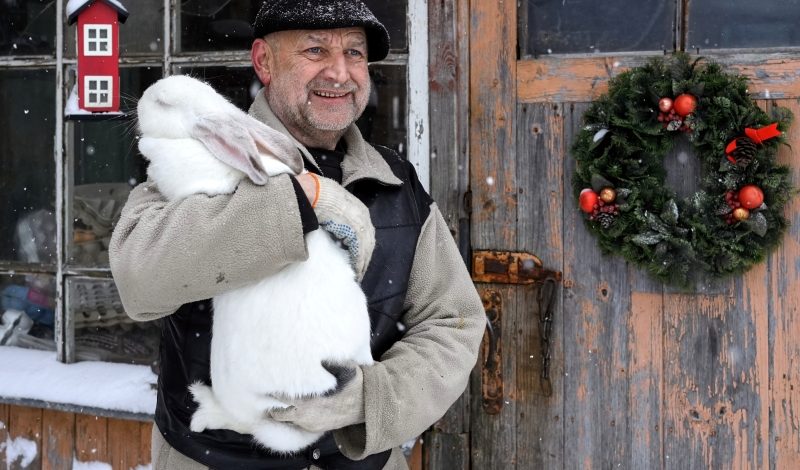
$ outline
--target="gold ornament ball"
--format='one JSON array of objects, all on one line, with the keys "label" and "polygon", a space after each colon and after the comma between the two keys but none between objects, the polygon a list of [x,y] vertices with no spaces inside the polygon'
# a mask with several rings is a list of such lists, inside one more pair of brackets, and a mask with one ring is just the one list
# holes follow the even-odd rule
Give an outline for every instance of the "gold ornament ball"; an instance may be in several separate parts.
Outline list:
[{"label": "gold ornament ball", "polygon": [[750,214],[749,210],[746,209],[742,207],[741,207],[734,209],[733,214],[734,218],[738,221],[743,221],[748,219]]},{"label": "gold ornament ball", "polygon": [[600,191],[599,198],[605,203],[613,203],[616,198],[616,191],[612,188],[605,188]]}]

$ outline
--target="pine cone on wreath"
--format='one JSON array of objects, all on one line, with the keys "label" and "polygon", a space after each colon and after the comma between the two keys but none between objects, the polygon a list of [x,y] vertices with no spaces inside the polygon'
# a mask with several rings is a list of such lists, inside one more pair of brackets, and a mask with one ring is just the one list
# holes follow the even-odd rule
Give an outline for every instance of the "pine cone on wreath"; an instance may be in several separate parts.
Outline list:
[{"label": "pine cone on wreath", "polygon": [[729,155],[733,158],[736,165],[741,168],[746,168],[754,160],[757,150],[757,146],[749,137],[738,137],[736,140],[736,147]]},{"label": "pine cone on wreath", "polygon": [[613,214],[607,213],[599,213],[596,217],[596,219],[604,229],[608,229],[614,222],[616,218]]}]

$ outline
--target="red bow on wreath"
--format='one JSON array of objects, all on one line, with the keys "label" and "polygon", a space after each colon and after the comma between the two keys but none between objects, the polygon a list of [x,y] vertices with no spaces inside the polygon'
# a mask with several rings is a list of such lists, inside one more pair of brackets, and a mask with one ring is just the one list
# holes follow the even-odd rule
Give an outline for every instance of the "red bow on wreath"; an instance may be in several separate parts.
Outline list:
[{"label": "red bow on wreath", "polygon": [[746,128],[744,132],[746,137],[739,137],[730,142],[726,148],[726,157],[732,164],[737,164],[737,158],[743,153],[749,153],[753,151],[755,144],[761,144],[765,141],[780,136],[781,134],[777,127],[779,123],[773,123],[767,126],[755,129],[753,128]]}]

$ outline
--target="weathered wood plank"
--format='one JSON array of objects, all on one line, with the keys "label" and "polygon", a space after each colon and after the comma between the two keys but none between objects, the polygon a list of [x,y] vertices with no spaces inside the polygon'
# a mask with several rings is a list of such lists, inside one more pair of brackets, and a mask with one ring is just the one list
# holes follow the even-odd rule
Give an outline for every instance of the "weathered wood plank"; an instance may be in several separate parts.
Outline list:
[{"label": "weathered wood plank", "polygon": [[472,2],[470,38],[481,38],[470,42],[470,162],[472,197],[472,247],[476,249],[489,249],[512,250],[516,248],[516,226],[517,187],[515,175],[515,118],[516,82],[514,62],[516,58],[516,5],[514,1],[503,0],[495,2]]},{"label": "weathered wood plank", "polygon": [[[650,276],[642,269],[629,264],[628,268],[631,287],[631,308],[627,326],[629,338],[628,345],[629,359],[626,371],[628,383],[628,426],[631,443],[630,463],[626,467],[636,469],[663,468],[664,457],[663,398],[664,365],[663,360],[664,338],[664,285]],[[668,181],[676,191],[682,183]],[[677,155],[673,154],[665,156],[665,162],[674,159]],[[664,166],[669,170],[670,164]]]},{"label": "weathered wood plank", "polygon": [[[518,443],[517,456],[518,468],[562,468],[564,455],[563,439],[564,387],[563,313],[560,282],[556,287],[550,336],[549,388],[552,395],[548,395],[547,384],[542,381],[543,360],[541,340],[542,334],[538,296],[543,293],[541,286],[521,287],[517,308],[518,326],[515,332],[518,346],[513,352],[517,357],[516,430]],[[559,104],[523,105],[517,110],[517,167],[519,210],[517,234],[519,250],[533,253],[540,258],[547,269],[557,271],[563,270],[563,215],[561,202],[564,192],[563,160],[565,153],[564,122],[563,109]]]},{"label": "weathered wood plank", "polygon": [[[6,443],[9,435],[9,405],[4,404],[0,403],[0,443]],[[7,466],[6,451],[6,446],[0,446],[0,466]]]},{"label": "weathered wood plank", "polygon": [[[631,275],[640,277],[634,283],[634,290],[631,297],[631,310],[627,327],[629,331],[629,361],[626,372],[629,384],[628,395],[629,410],[628,425],[631,442],[631,452],[629,468],[645,469],[660,468],[662,464],[664,438],[662,422],[663,352],[663,294],[655,291],[652,285],[657,283],[644,277],[644,273],[638,272]],[[651,284],[642,290],[643,281]]]},{"label": "weathered wood plank", "polygon": [[[471,247],[477,249],[516,250],[517,239],[516,232],[517,192],[515,153],[516,78],[514,65],[516,58],[516,1],[501,0],[489,2],[470,2],[469,89],[470,133],[469,137],[470,173],[470,185],[472,192]],[[491,468],[516,469],[516,439],[514,428],[516,421],[515,396],[508,395],[499,414],[488,415],[482,405],[480,374],[473,374],[471,382],[471,463],[473,468]],[[503,340],[502,372],[505,390],[516,390],[516,340],[518,295],[515,287],[488,285],[479,286],[482,295],[489,288],[500,292],[503,306],[501,333]]]},{"label": "weathered wood plank", "polygon": [[[468,138],[469,132],[468,93],[469,85],[468,76],[469,40],[467,31],[469,22],[469,0],[447,1],[441,0],[428,2],[429,17],[430,85],[429,94],[430,102],[431,194],[443,215],[453,236],[463,253],[468,252],[469,236],[469,214],[466,207],[465,198],[469,185],[469,165]],[[452,468],[458,462],[469,461],[469,440],[448,439],[465,445],[459,450],[448,447],[429,445],[434,441],[433,434],[450,433],[454,436],[460,436],[469,431],[470,400],[468,387],[465,392],[433,427],[433,431],[425,433],[422,448],[425,461],[433,462],[438,469]]]},{"label": "weathered wood plank", "polygon": [[10,470],[31,470],[41,468],[42,430],[42,410],[40,409],[18,406],[11,406],[9,410],[9,433],[8,438],[12,440],[19,439],[24,439],[35,444],[36,448],[36,454],[26,465],[22,465],[23,463],[22,458],[18,458],[14,462],[10,462]]},{"label": "weathered wood plank", "polygon": [[[626,69],[642,65],[652,56],[632,55],[615,57],[608,56],[598,57],[546,57],[517,61],[518,97],[519,102],[582,102],[594,100],[607,90],[609,79]],[[793,98],[800,97],[800,83],[797,79],[796,72],[800,67],[800,61],[796,54],[721,54],[707,55],[703,56],[729,66],[731,70],[747,76],[751,81],[751,93],[765,98]]]},{"label": "weathered wood plank", "polygon": [[[498,414],[488,414],[483,406],[481,376],[482,367],[486,363],[485,348],[481,349],[476,372],[471,376],[471,435],[471,464],[473,469],[517,469],[517,446],[515,429],[516,421],[516,356],[517,345],[515,332],[518,327],[514,317],[515,307],[518,303],[518,291],[516,287],[492,284],[480,284],[478,290],[482,297],[490,290],[499,293],[501,300],[499,308],[502,313],[501,336],[503,385],[506,392],[502,407]],[[487,342],[489,332],[483,341]]]},{"label": "weathered wood plank", "polygon": [[[586,228],[573,196],[571,181],[575,166],[573,158],[567,158],[564,165],[564,282],[566,289],[563,297],[564,323],[564,447],[564,468],[611,468],[624,467],[631,459],[631,447],[628,414],[630,409],[627,371],[629,362],[628,316],[631,310],[631,288],[627,265],[621,258],[602,256],[596,242]],[[586,105],[575,105],[567,116],[566,142],[571,142],[581,125],[580,119]]]},{"label": "weathered wood plank", "polygon": [[72,413],[54,410],[43,410],[43,427],[42,470],[71,470],[73,466],[73,458],[75,435],[75,415]]},{"label": "weathered wood plank", "polygon": [[674,468],[760,468],[767,463],[763,461],[764,448],[763,420],[769,420],[769,416],[762,416],[761,394],[764,389],[761,383],[768,380],[768,369],[759,350],[757,327],[764,322],[758,317],[766,314],[766,270],[761,264],[745,276],[736,280],[727,293],[712,295],[692,295],[670,294],[665,301],[667,328],[665,354],[665,415],[666,437],[665,452]]},{"label": "weathered wood plank", "polygon": [[139,465],[147,465],[152,463],[152,430],[154,426],[152,422],[142,422],[140,426],[139,451]]},{"label": "weathered wood plank", "polygon": [[[457,1],[429,1],[429,24],[433,26],[429,32],[430,70],[431,181],[431,194],[443,215],[456,242],[461,246],[469,243],[469,214],[466,209],[464,199],[469,183],[468,143],[467,138],[469,127],[467,104],[469,83],[467,79],[468,67],[469,42],[463,24],[468,24],[468,1]],[[438,431],[452,433],[457,436],[469,431],[469,390],[467,389],[444,416],[433,427]],[[426,434],[423,447],[423,453],[442,451],[441,447],[429,447],[430,437]],[[468,441],[461,451],[463,455],[457,460],[468,460],[469,448]],[[440,462],[451,454],[425,457]],[[449,468],[450,464],[443,462],[441,468]]]},{"label": "weathered wood plank", "polygon": [[75,414],[75,456],[78,461],[85,462],[95,461],[104,462],[109,462],[108,443],[108,419],[106,418],[88,415]]},{"label": "weathered wood plank", "polygon": [[459,29],[466,19],[458,16],[465,13],[457,11],[466,3],[462,0],[458,2],[440,0],[429,2],[429,24],[434,25],[430,33],[430,78],[431,156],[431,194],[438,205],[454,236],[458,241],[459,221],[469,216],[464,207],[463,198],[469,183],[468,136],[469,128],[467,107],[468,91],[467,65],[469,41]]},{"label": "weathered wood plank", "polygon": [[[469,470],[469,435],[465,433],[458,435],[451,433],[446,433],[435,431],[428,432],[426,436],[424,446],[427,450],[423,455],[423,468],[429,470]],[[463,451],[467,448],[467,452]]]},{"label": "weathered wood plank", "polygon": [[[800,460],[800,341],[800,288],[800,209],[800,199],[796,196],[787,207],[785,213],[791,224],[789,231],[780,246],[769,260],[771,282],[770,299],[769,343],[770,347],[769,408],[772,418],[770,424],[769,459],[771,469],[795,468]],[[792,167],[794,186],[800,186],[800,166],[797,155],[800,144],[800,125],[797,120],[800,115],[800,103],[796,100],[779,100],[776,104],[790,108],[797,119],[787,135],[791,148],[783,148],[779,154],[779,161]]]},{"label": "weathered wood plank", "polygon": [[126,469],[136,467],[139,463],[139,447],[138,443],[140,436],[140,422],[114,419],[109,419],[107,428],[108,436],[108,461],[113,468]]}]

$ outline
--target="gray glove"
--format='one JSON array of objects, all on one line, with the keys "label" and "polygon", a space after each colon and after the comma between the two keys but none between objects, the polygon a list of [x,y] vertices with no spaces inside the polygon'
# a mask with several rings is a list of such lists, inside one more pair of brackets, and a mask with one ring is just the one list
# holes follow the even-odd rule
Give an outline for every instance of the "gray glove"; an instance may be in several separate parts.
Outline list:
[{"label": "gray glove", "polygon": [[353,368],[345,369],[336,377],[349,376],[345,383],[340,382],[339,389],[328,394],[320,396],[293,399],[284,397],[275,397],[291,406],[286,408],[276,409],[268,411],[269,417],[277,421],[291,423],[312,432],[325,432],[364,422],[365,418],[365,411],[363,387],[363,373],[360,367],[354,366]]},{"label": "gray glove", "polygon": [[347,247],[356,276],[359,281],[363,278],[369,264],[375,244],[375,231],[371,221],[369,211],[364,204],[335,181],[324,177],[318,177],[320,182],[316,203],[314,207],[320,226],[332,234]]}]

